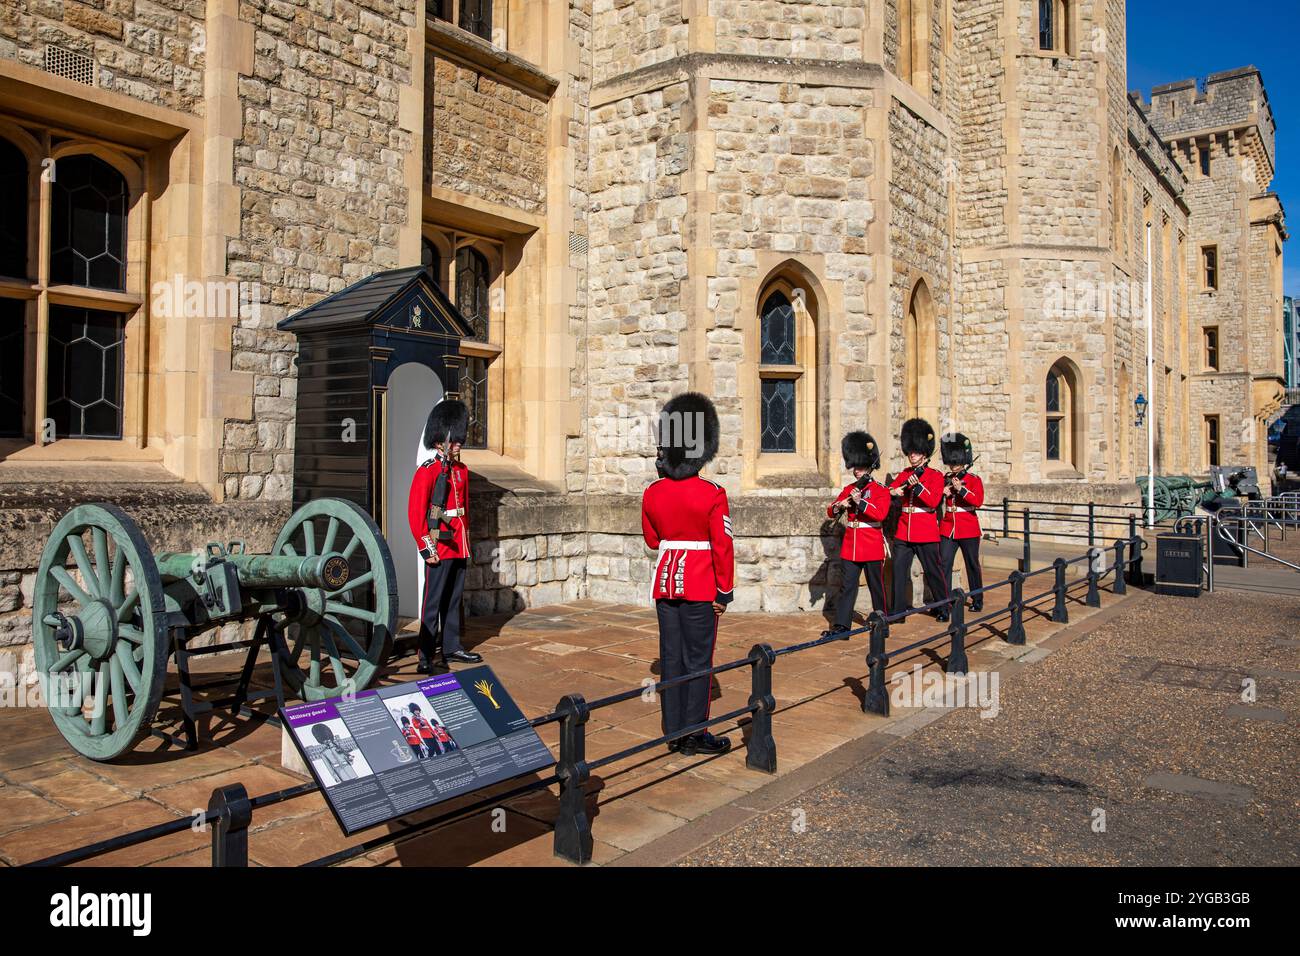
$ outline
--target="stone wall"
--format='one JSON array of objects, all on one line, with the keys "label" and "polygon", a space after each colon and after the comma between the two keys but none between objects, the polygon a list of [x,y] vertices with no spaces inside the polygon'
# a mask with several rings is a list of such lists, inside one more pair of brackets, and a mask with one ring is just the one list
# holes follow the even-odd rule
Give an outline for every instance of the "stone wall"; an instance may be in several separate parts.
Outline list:
[{"label": "stone wall", "polygon": [[[940,371],[950,367],[951,327],[949,193],[955,162],[950,159],[946,138],[923,119],[895,100],[891,104],[888,121],[888,135],[891,160],[889,190],[889,247],[893,268],[890,289],[890,324],[891,406],[900,418],[908,405],[904,394],[906,365],[904,323],[917,280],[923,277],[928,288],[936,334],[936,352],[921,359]],[[952,414],[952,399],[949,376],[939,375],[938,420],[931,423],[943,432]]]},{"label": "stone wall", "polygon": [[[569,245],[568,263],[574,274],[574,295],[569,309],[568,328],[575,346],[575,360],[569,376],[570,394],[576,399],[586,399],[589,379],[589,362],[588,319],[590,304],[590,282],[589,259],[591,201],[590,108],[593,63],[592,42],[592,0],[572,0],[569,13],[569,37],[579,50],[578,70],[566,80],[575,109],[568,123],[567,134],[573,165],[569,194],[573,217],[573,241]],[[585,417],[579,423],[578,434],[566,438],[565,487],[570,492],[586,491],[590,424]]]},{"label": "stone wall", "polygon": [[203,114],[206,0],[5,0],[0,19],[0,58],[14,59],[35,68],[43,68],[46,45],[58,46],[92,58],[97,65],[97,86],[141,101],[199,115]]},{"label": "stone wall", "polygon": [[221,475],[227,499],[290,499],[296,384],[293,372],[294,337],[274,329],[279,319],[377,271],[399,267],[398,232],[411,213],[402,162],[412,148],[411,138],[397,122],[399,89],[411,82],[407,31],[415,16],[418,0],[364,0],[358,3],[327,5],[311,0],[248,0],[240,6],[240,17],[254,26],[253,72],[238,79],[245,117],[234,151],[234,182],[243,191],[239,231],[226,248],[230,276],[255,285],[261,306],[242,315],[232,337],[232,368],[254,375],[253,419],[225,422]]},{"label": "stone wall", "polygon": [[588,490],[598,493],[638,492],[653,479],[653,438],[643,425],[652,419],[663,400],[688,386],[679,338],[688,327],[688,312],[682,289],[688,275],[686,178],[691,158],[689,83],[679,82],[595,108],[591,116],[588,319]]},{"label": "stone wall", "polygon": [[721,53],[817,59],[861,60],[863,55],[863,30],[867,12],[860,0],[724,0],[716,0],[709,5],[709,15],[715,18],[716,50]]},{"label": "stone wall", "polygon": [[426,58],[424,163],[426,183],[537,215],[545,213],[546,185],[546,99],[511,86],[473,68],[439,56],[430,50]]},{"label": "stone wall", "polygon": [[593,82],[598,84],[615,76],[666,61],[687,52],[690,26],[683,16],[684,0],[595,0],[592,7]]}]

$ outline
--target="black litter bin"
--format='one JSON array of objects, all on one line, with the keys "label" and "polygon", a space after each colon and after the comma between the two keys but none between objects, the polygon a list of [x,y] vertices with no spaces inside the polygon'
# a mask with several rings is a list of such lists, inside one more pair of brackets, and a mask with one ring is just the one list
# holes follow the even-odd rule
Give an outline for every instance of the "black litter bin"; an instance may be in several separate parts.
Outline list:
[{"label": "black litter bin", "polygon": [[1160,594],[1193,597],[1199,597],[1203,580],[1203,541],[1200,535],[1163,534],[1156,537],[1156,558],[1155,591]]}]

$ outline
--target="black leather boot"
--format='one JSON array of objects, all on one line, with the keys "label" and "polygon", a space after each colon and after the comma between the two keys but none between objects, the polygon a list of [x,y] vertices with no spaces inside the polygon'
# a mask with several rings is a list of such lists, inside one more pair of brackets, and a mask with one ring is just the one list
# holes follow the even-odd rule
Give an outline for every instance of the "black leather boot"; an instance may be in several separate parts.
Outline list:
[{"label": "black leather boot", "polygon": [[704,732],[681,739],[680,753],[687,755],[718,755],[727,753],[731,748],[731,741],[725,737],[719,737],[707,732]]}]

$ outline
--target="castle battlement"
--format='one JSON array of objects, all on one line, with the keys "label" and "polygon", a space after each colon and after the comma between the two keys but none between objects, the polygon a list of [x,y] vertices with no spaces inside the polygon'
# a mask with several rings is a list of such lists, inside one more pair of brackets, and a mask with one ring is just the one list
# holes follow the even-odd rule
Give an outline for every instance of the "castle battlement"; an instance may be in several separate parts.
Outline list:
[{"label": "castle battlement", "polygon": [[1232,132],[1238,139],[1255,141],[1252,145],[1266,163],[1269,179],[1274,168],[1275,152],[1275,122],[1260,71],[1252,65],[1208,75],[1203,82],[1190,78],[1154,87],[1149,105],[1144,103],[1144,111],[1163,140],[1173,142]]}]

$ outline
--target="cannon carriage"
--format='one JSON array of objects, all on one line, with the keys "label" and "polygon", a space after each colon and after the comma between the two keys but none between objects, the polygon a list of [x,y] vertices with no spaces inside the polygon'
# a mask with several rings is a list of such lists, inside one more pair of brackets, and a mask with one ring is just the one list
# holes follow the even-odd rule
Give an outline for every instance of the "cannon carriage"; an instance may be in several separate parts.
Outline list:
[{"label": "cannon carriage", "polygon": [[[200,551],[153,554],[138,527],[124,511],[110,504],[83,504],[72,509],[55,526],[40,559],[33,597],[33,639],[38,677],[57,728],[76,751],[97,761],[117,758],[151,730],[162,697],[170,656],[176,657],[186,747],[197,746],[196,718],[221,706],[237,712],[252,701],[274,696],[280,704],[289,694],[309,702],[357,692],[367,687],[390,649],[397,616],[397,587],[392,558],[377,525],[359,505],[342,499],[316,499],[298,509],[280,531],[270,554],[249,554],[242,542],[210,543]],[[195,656],[241,649],[247,651],[239,676],[194,683],[188,664]],[[253,638],[204,646],[195,639],[230,622],[257,621]],[[261,649],[269,648],[274,689],[255,691],[249,688]],[[198,699],[198,693],[233,686],[229,696],[213,700]]]}]

